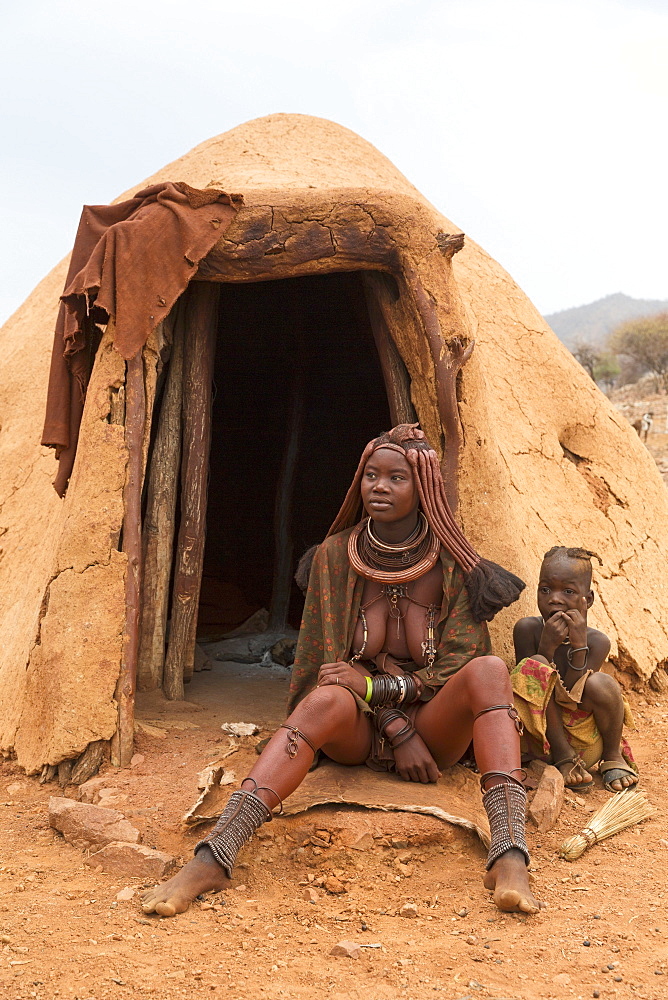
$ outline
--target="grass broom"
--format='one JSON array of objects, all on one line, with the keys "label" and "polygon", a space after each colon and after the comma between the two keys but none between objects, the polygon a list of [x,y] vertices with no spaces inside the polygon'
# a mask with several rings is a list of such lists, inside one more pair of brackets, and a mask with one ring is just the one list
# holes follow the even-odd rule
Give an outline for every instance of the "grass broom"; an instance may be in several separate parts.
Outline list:
[{"label": "grass broom", "polygon": [[587,826],[579,833],[565,840],[559,850],[559,855],[566,860],[573,861],[579,858],[587,848],[620,832],[625,829],[642,821],[650,816],[655,810],[646,798],[644,792],[639,792],[632,788],[628,788],[612,796],[591,818]]}]

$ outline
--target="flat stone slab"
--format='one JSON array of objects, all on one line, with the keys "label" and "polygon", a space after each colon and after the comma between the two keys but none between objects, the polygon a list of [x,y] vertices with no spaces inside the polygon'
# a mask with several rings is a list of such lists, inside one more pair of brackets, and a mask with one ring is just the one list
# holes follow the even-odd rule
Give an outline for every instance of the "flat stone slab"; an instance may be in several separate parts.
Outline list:
[{"label": "flat stone slab", "polygon": [[49,802],[49,825],[59,831],[67,841],[77,848],[84,850],[103,847],[115,841],[137,843],[140,839],[140,832],[128,822],[121,811],[59,797],[50,797]]},{"label": "flat stone slab", "polygon": [[132,842],[126,842],[114,841],[88,857],[85,863],[92,867],[101,865],[105,872],[140,878],[161,879],[176,866],[176,859],[169,854]]}]

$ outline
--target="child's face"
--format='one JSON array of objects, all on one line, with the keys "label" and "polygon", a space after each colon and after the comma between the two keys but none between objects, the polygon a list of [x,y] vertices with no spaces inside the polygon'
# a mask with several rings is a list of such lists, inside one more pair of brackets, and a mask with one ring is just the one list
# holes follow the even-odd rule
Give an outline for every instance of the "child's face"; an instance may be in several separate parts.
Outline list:
[{"label": "child's face", "polygon": [[544,561],[541,567],[537,596],[538,609],[545,621],[555,613],[572,610],[582,610],[584,596],[587,608],[591,607],[593,600],[593,593],[590,587],[588,575],[577,560],[557,556]]}]

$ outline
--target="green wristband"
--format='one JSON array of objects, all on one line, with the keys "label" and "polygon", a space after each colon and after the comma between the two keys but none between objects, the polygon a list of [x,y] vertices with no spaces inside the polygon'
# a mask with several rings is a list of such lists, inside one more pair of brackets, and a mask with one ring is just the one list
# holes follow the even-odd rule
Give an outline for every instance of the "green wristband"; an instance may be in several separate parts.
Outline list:
[{"label": "green wristband", "polygon": [[373,681],[371,677],[367,675],[365,679],[366,679],[366,693],[364,699],[366,703],[370,703],[373,691]]}]

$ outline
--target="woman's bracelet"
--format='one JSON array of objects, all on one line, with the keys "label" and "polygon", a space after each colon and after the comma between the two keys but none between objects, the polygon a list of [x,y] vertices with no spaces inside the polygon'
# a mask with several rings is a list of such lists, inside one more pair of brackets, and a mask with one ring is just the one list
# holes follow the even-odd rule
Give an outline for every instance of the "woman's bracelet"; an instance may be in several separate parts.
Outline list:
[{"label": "woman's bracelet", "polygon": [[364,699],[365,703],[370,703],[373,691],[373,681],[371,676],[367,675],[365,678],[366,682],[366,691]]},{"label": "woman's bracelet", "polygon": [[[398,709],[388,707],[386,708],[379,708],[376,713],[375,718],[377,728],[382,737],[387,740],[391,747],[394,749],[410,739],[417,734],[413,724],[407,715]],[[394,721],[401,719],[405,722],[403,727],[391,737],[385,735],[387,727]]]},{"label": "woman's bracelet", "polygon": [[[413,703],[419,696],[419,689],[417,680],[408,673],[403,675],[379,674],[371,678],[367,678],[367,691],[364,699],[374,708],[378,707]],[[368,685],[371,681],[371,691]]]}]

